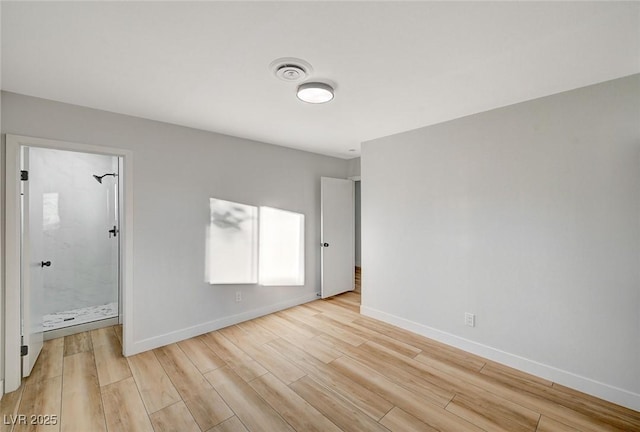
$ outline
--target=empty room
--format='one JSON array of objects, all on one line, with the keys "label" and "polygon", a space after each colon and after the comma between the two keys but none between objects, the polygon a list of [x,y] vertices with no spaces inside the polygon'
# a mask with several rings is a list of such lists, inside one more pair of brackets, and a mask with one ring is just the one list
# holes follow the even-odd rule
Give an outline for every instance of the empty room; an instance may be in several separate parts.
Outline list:
[{"label": "empty room", "polygon": [[0,431],[159,432],[299,431],[586,432],[640,431],[640,2],[406,1],[4,1],[0,1]]}]

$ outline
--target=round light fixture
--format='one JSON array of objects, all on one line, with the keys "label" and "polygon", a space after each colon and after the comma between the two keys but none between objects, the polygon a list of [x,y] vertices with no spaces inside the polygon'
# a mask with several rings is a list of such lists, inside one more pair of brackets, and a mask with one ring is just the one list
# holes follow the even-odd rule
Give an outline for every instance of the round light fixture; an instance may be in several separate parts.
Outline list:
[{"label": "round light fixture", "polygon": [[301,100],[308,103],[317,104],[325,103],[331,101],[334,97],[334,89],[330,86],[328,84],[315,82],[301,84],[298,88],[297,93],[297,97]]}]

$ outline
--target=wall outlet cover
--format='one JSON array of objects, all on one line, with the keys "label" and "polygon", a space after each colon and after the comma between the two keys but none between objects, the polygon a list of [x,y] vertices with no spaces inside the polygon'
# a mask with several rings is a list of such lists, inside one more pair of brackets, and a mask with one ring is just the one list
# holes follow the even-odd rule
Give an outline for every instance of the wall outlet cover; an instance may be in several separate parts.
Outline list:
[{"label": "wall outlet cover", "polygon": [[471,327],[475,327],[475,314],[469,313],[465,313],[465,325]]}]

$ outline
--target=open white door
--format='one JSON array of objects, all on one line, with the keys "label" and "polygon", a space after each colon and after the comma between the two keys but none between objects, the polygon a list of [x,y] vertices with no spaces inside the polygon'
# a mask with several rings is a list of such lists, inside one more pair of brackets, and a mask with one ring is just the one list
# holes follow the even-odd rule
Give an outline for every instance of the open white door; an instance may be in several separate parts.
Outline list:
[{"label": "open white door", "polygon": [[39,168],[29,163],[29,148],[24,146],[22,169],[28,173],[30,179],[21,182],[22,190],[22,225],[21,260],[22,284],[21,288],[22,322],[22,345],[27,347],[27,354],[23,355],[22,373],[23,377],[29,376],[40,353],[43,345],[43,318],[44,312],[43,297],[43,278],[52,264],[43,255],[43,186],[42,181],[33,177],[33,170]]},{"label": "open white door", "polygon": [[352,180],[321,177],[321,297],[326,298],[354,289],[355,253],[355,233],[354,184]]}]

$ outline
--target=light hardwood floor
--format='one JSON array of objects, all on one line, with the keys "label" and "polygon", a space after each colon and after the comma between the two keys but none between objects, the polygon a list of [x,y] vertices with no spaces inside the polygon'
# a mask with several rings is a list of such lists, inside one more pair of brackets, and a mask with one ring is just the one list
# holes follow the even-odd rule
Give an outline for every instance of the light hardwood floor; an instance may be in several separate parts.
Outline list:
[{"label": "light hardwood floor", "polygon": [[[47,341],[33,372],[18,391],[5,395],[0,404],[3,421],[0,432],[29,430],[93,432],[176,431],[182,432],[279,431],[455,431],[519,432],[640,431],[640,413],[617,406],[542,379],[537,378],[358,314],[360,298],[357,293],[348,293],[329,300],[320,300],[124,359],[121,355],[121,327],[112,327]],[[26,415],[29,424],[31,415],[57,415],[59,421],[54,426],[10,425],[17,414]]]}]

